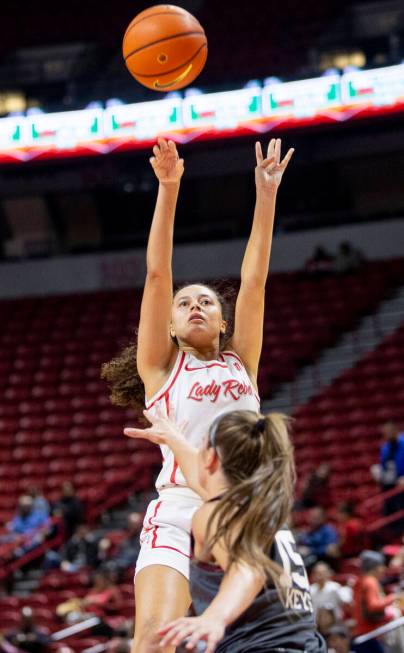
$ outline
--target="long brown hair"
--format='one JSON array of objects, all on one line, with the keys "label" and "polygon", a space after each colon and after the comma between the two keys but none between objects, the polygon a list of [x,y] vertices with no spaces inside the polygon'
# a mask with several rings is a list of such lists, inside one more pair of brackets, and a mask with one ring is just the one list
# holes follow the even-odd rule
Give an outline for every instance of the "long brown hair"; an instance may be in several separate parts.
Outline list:
[{"label": "long brown hair", "polygon": [[[137,346],[137,330],[134,335],[133,342],[125,347],[120,354],[101,366],[101,378],[107,382],[110,392],[110,400],[114,405],[139,409],[144,406],[145,393],[144,386],[137,369]],[[233,306],[234,288],[225,282],[212,286],[205,284],[201,284],[215,293],[222,309],[222,317],[227,323],[226,335],[221,334],[220,345],[221,350],[225,349],[233,330]],[[191,284],[185,284],[176,289],[174,297],[184,288]]]},{"label": "long brown hair", "polygon": [[212,423],[209,433],[208,447],[215,447],[229,486],[216,505],[208,524],[207,547],[210,551],[217,541],[223,541],[229,557],[229,568],[234,562],[242,560],[269,575],[277,583],[283,570],[271,560],[269,555],[277,532],[287,521],[292,505],[295,476],[293,449],[288,432],[288,418],[281,414],[273,413],[264,416],[247,410],[228,413],[218,418]]}]

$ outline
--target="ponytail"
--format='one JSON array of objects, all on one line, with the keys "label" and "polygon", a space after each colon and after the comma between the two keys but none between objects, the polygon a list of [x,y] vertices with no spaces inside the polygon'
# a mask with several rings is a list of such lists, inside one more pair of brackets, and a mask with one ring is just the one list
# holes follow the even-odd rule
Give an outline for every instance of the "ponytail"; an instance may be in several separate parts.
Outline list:
[{"label": "ponytail", "polygon": [[[242,560],[270,576],[277,585],[283,570],[270,557],[271,548],[277,531],[285,525],[291,510],[295,477],[293,450],[288,433],[288,419],[280,414],[273,413],[263,417],[249,411],[236,411],[226,415],[212,425],[210,435],[210,444],[217,449],[223,472],[230,483],[230,487],[221,498],[211,516],[208,527],[207,547],[210,551],[219,540],[223,542],[229,557],[229,567],[237,561]],[[215,533],[211,535],[213,523]]]}]

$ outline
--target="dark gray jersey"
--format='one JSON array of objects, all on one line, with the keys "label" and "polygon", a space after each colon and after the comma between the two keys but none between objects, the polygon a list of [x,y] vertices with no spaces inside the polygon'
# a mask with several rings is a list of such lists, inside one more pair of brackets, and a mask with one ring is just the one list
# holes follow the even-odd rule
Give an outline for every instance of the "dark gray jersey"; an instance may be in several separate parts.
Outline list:
[{"label": "dark gray jersey", "polygon": [[[316,631],[309,584],[302,558],[298,553],[292,533],[287,527],[277,532],[270,558],[280,565],[291,579],[291,585],[282,598],[275,586],[269,582],[249,607],[226,631],[225,636],[216,649],[217,653],[260,653],[280,650],[287,651],[304,651],[308,653],[326,653],[326,646],[324,641]],[[190,585],[194,611],[198,616],[208,607],[218,592],[223,576],[222,568],[191,560]]]}]

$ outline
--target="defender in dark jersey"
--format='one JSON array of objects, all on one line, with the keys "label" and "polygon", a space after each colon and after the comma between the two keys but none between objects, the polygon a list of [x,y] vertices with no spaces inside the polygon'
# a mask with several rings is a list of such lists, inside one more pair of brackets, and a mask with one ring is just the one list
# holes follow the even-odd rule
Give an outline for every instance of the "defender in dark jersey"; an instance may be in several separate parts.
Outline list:
[{"label": "defender in dark jersey", "polygon": [[145,437],[156,443],[169,445],[191,488],[198,492],[205,502],[195,513],[192,524],[193,544],[190,566],[190,587],[195,617],[178,618],[161,630],[161,646],[178,646],[177,651],[205,651],[209,653],[256,653],[285,652],[325,653],[327,649],[324,641],[315,629],[309,585],[302,558],[298,553],[291,531],[285,526],[292,505],[294,474],[293,452],[288,435],[286,418],[277,414],[262,416],[251,411],[237,411],[217,417],[210,428],[204,446],[198,452],[188,445],[176,425],[165,416],[145,413],[153,426],[147,430],[132,430],[132,437]]},{"label": "defender in dark jersey", "polygon": [[[291,586],[282,591],[270,582],[261,591],[239,618],[226,628],[225,634],[215,650],[218,653],[262,653],[272,651],[301,651],[316,653],[326,651],[325,643],[315,629],[310,591],[306,572],[300,555],[296,552],[294,539],[290,530],[286,527],[277,532],[271,554],[272,560],[286,569],[292,578]],[[191,561],[190,587],[195,615],[202,615],[219,594],[224,575],[222,568],[211,564],[201,563],[193,557]],[[186,651],[186,647],[181,647],[177,652]],[[200,651],[207,650],[201,647]]]}]

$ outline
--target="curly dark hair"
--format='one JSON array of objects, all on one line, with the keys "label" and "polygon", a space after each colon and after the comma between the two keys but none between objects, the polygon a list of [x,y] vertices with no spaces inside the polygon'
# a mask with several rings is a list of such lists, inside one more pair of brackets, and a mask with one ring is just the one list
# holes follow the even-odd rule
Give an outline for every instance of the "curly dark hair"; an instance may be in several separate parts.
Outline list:
[{"label": "curly dark hair", "polygon": [[[107,382],[110,392],[110,399],[113,404],[121,407],[139,409],[143,408],[145,395],[144,385],[137,369],[137,329],[134,335],[134,340],[123,349],[120,354],[102,365],[101,372],[101,378]],[[231,337],[233,330],[233,323],[235,290],[234,285],[224,281],[213,285],[200,284],[214,292],[221,306],[223,319],[228,323],[226,335],[221,335],[220,345],[221,351],[225,348]],[[191,284],[184,284],[175,289],[174,296],[181,290]],[[174,342],[178,343],[174,337]]]}]

